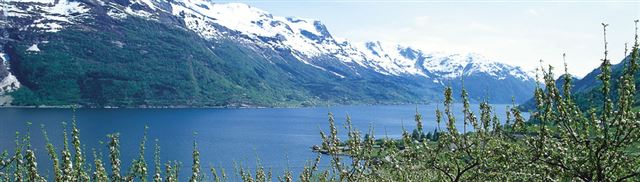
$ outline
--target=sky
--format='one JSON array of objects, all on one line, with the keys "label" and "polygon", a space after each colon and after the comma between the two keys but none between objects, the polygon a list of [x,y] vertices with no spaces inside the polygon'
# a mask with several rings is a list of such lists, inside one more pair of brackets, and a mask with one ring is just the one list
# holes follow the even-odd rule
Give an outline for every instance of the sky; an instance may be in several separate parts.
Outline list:
[{"label": "sky", "polygon": [[634,42],[634,20],[640,19],[640,1],[576,1],[572,0],[552,1],[545,0],[537,1],[472,0],[452,1],[399,0],[394,1],[384,0],[365,1],[361,0],[296,0],[214,1],[215,2],[236,2],[245,3],[278,16],[309,18],[319,20],[326,25],[333,36],[355,42],[379,41],[387,43],[393,43],[418,48],[426,52],[465,53],[478,53],[498,61],[522,67],[527,70],[533,70],[543,65],[551,64],[559,75],[563,69],[562,53],[566,53],[566,60],[571,74],[581,77],[598,67],[604,55],[603,30],[602,23],[608,23],[607,36],[609,54],[608,58],[614,63],[618,63],[624,56],[626,42],[630,50]]}]

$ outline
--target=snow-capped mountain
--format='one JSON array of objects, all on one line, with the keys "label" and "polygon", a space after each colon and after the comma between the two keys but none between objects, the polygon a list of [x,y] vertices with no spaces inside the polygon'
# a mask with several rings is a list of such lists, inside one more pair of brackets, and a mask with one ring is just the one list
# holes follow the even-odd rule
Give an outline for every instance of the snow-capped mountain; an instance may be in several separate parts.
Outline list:
[{"label": "snow-capped mountain", "polygon": [[365,60],[374,60],[369,65],[376,65],[382,73],[396,75],[415,75],[434,78],[436,81],[457,79],[478,74],[485,74],[496,78],[500,80],[509,77],[517,78],[525,81],[529,81],[533,79],[530,73],[523,71],[521,68],[497,62],[475,53],[462,54],[430,53],[426,53],[420,50],[400,45],[388,44],[383,44],[379,42],[367,42],[358,47],[365,55]]},{"label": "snow-capped mountain", "polygon": [[[28,23],[18,27],[22,30],[37,30],[49,32],[56,32],[61,30],[65,27],[82,21],[83,18],[88,18],[90,9],[86,5],[81,2],[70,1],[66,0],[7,0],[1,5],[6,17],[12,20],[23,20],[27,21],[18,23]],[[10,23],[8,26],[12,26]]]},{"label": "snow-capped mountain", "polygon": [[[322,23],[317,20],[289,17],[275,16],[264,11],[245,4],[236,3],[222,4],[217,4],[206,1],[183,1],[172,5],[173,14],[184,17],[186,26],[207,38],[224,37],[224,32],[215,30],[214,23],[236,31],[254,40],[268,40],[258,42],[275,49],[281,48],[293,50],[300,60],[313,65],[308,59],[321,56],[331,55],[346,63],[356,63],[361,66],[367,67],[383,74],[399,76],[404,75],[428,76],[431,71],[436,78],[453,79],[463,76],[462,71],[467,75],[485,73],[503,79],[508,76],[512,76],[527,80],[532,78],[519,68],[499,63],[485,58],[477,54],[460,55],[456,54],[448,55],[427,54],[422,51],[399,45],[370,42],[354,45],[347,41],[337,42]],[[500,73],[508,69],[506,73]]]},{"label": "snow-capped mountain", "polygon": [[[465,88],[472,89],[469,93],[476,93],[476,98],[486,97],[499,102],[511,100],[511,96],[516,96],[519,100],[523,91],[533,90],[534,79],[521,68],[496,62],[477,54],[455,54],[435,53],[399,45],[377,42],[355,43],[336,39],[330,33],[327,27],[318,20],[273,15],[263,10],[240,3],[232,3],[222,4],[204,0],[6,0],[1,3],[4,15],[8,21],[7,29],[12,40],[2,44],[10,46],[3,51],[17,60],[44,54],[49,50],[38,45],[55,45],[54,41],[64,38],[56,37],[69,31],[82,32],[110,32],[116,35],[122,34],[125,24],[133,20],[148,24],[160,24],[178,28],[196,34],[210,52],[231,64],[240,64],[232,61],[238,56],[229,57],[229,50],[224,50],[232,44],[253,59],[260,59],[259,65],[269,64],[290,79],[293,84],[301,84],[292,87],[299,87],[312,97],[328,100],[332,95],[327,93],[339,92],[344,99],[356,99],[361,96],[349,96],[359,83],[353,80],[364,80],[374,83],[366,95],[374,102],[381,100],[407,100],[436,98],[442,94],[436,93],[446,86],[462,87],[460,79],[481,80],[481,83],[466,83]],[[130,46],[128,40],[110,40],[110,46],[124,48]],[[511,85],[498,91],[486,84]],[[395,93],[378,97],[386,89],[392,89]],[[318,85],[334,85],[340,85],[322,89],[330,90],[317,90]],[[16,50],[16,44],[24,44],[26,48],[22,50]],[[20,56],[22,52],[30,52],[29,56]],[[17,77],[19,81],[24,73],[19,73]]]}]

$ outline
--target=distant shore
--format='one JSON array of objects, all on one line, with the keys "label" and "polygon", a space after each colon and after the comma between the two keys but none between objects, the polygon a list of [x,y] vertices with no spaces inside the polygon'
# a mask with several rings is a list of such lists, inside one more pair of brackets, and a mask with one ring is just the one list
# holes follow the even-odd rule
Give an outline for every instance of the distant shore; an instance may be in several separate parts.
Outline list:
[{"label": "distant shore", "polygon": [[[49,105],[29,106],[1,105],[0,109],[7,108],[15,108],[38,109],[69,109],[73,108],[94,109],[191,109],[205,109],[209,108],[214,109],[257,109],[280,108],[309,108],[328,107],[351,106],[387,106],[410,105],[427,105],[436,103],[440,102],[424,102],[420,103],[368,103],[346,104],[319,104],[315,105],[277,106],[269,106],[247,105],[238,105],[216,106],[197,106],[181,105],[159,106],[149,106],[145,105],[141,106],[94,106],[72,105]],[[491,103],[494,104],[503,104],[510,105],[514,103]],[[515,103],[516,107],[520,107],[521,103]],[[453,102],[457,104],[461,104],[461,102]],[[473,102],[470,104],[477,104],[479,103]]]},{"label": "distant shore", "polygon": [[432,102],[424,102],[420,103],[368,103],[346,104],[325,104],[307,105],[277,106],[263,106],[243,104],[237,105],[215,106],[198,106],[180,105],[158,106],[143,105],[141,106],[97,106],[75,105],[54,105],[24,106],[20,106],[10,105],[0,106],[0,109],[5,108],[16,108],[39,109],[63,109],[78,108],[101,109],[170,109],[193,108],[202,108],[225,109],[253,109],[276,108],[314,108],[319,107],[352,106],[364,106],[383,105],[387,105],[391,106],[396,105],[426,105],[434,103]]}]

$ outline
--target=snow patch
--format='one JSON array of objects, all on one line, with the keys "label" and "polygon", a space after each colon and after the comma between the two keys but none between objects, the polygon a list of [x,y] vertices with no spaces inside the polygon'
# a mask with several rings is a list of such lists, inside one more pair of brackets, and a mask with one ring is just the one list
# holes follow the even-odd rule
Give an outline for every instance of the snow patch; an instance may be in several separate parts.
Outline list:
[{"label": "snow patch", "polygon": [[[357,48],[363,52],[366,59],[359,61],[364,61],[367,63],[362,63],[384,74],[400,76],[398,75],[414,75],[426,77],[428,76],[420,69],[418,64],[416,58],[412,58],[402,55],[401,52],[408,50],[414,50],[409,47],[405,47],[395,44],[384,44],[380,42],[369,42],[358,44]],[[416,51],[415,54],[422,54]]]},{"label": "snow patch", "polygon": [[[299,18],[290,18],[273,15],[263,10],[239,3],[233,3],[221,4],[198,0],[186,0],[176,3],[172,3],[172,14],[183,17],[188,28],[198,33],[205,38],[213,38],[225,35],[226,32],[222,32],[217,30],[214,25],[220,25],[243,35],[248,39],[253,41],[266,43],[268,47],[275,49],[288,49],[298,56],[312,58],[325,55],[344,54],[343,47],[337,45],[330,35],[323,35],[316,25],[320,23],[316,20]],[[349,62],[351,59],[340,59]]]},{"label": "snow patch", "polygon": [[331,71],[330,70],[331,73],[343,79],[346,78],[345,76],[335,72]]},{"label": "snow patch", "polygon": [[107,15],[115,19],[120,19],[118,20],[125,19],[127,16],[127,14],[123,12],[116,9],[110,9],[107,13]]},{"label": "snow patch", "polygon": [[139,2],[143,2],[139,4],[146,4],[150,9],[155,10],[157,9],[156,5],[151,1],[153,0],[139,0]]},{"label": "snow patch", "polygon": [[7,17],[22,18],[30,18],[26,21],[34,21],[26,27],[47,32],[57,32],[63,29],[65,25],[73,24],[78,21],[87,14],[90,10],[86,5],[80,2],[67,0],[10,0],[6,1],[0,1],[3,9]]},{"label": "snow patch", "polygon": [[0,53],[0,59],[2,62],[2,63],[6,64],[8,61],[8,55],[7,55],[4,53]]},{"label": "snow patch", "polygon": [[[298,31],[299,31],[300,34],[303,30],[311,33],[315,35],[321,35],[323,34],[319,32],[315,26],[316,20],[293,17],[287,17],[286,20],[291,28]],[[277,19],[282,20],[282,17],[276,17]]]},{"label": "snow patch", "polygon": [[33,44],[33,45],[29,47],[26,51],[36,52],[40,52],[40,49],[39,49],[37,44]]},{"label": "snow patch", "polygon": [[63,29],[63,26],[57,23],[53,22],[49,22],[47,23],[40,23],[31,25],[31,27],[33,27],[41,29],[45,31],[46,32],[57,32]]},{"label": "snow patch", "polygon": [[7,2],[22,2],[25,3],[23,2],[35,3],[48,4],[52,4],[56,1],[54,0],[4,0]]},{"label": "snow patch", "polygon": [[[17,90],[20,86],[20,83],[14,75],[13,76],[11,72],[9,72],[9,74],[0,81],[0,95],[4,95],[5,93],[10,92]],[[1,64],[8,65],[8,55],[4,53],[0,53],[0,58],[2,62]],[[9,66],[6,66],[6,69],[9,70]]]},{"label": "snow patch", "polygon": [[82,3],[78,2],[70,2],[66,0],[58,0],[58,3],[53,6],[46,7],[46,6],[42,8],[47,12],[47,13],[55,15],[69,16],[74,13],[85,13],[89,11],[90,9],[86,7],[84,7]]},{"label": "snow patch", "polygon": [[147,18],[151,18],[153,15],[154,14],[141,10],[133,10],[132,8],[128,7],[126,9],[125,7],[125,12],[129,13],[130,14],[138,16]]},{"label": "snow patch", "polygon": [[0,95],[3,95],[9,92],[11,92],[17,90],[21,85],[20,83],[15,76],[10,73],[7,76],[0,81]]}]

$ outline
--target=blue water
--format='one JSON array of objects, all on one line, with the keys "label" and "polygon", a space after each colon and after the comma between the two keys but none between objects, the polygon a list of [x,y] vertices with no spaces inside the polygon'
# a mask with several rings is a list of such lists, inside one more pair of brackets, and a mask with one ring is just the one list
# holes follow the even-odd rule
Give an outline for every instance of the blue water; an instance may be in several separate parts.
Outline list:
[{"label": "blue water", "polygon": [[[190,173],[192,149],[194,140],[198,143],[201,159],[202,171],[208,173],[210,166],[225,168],[227,173],[231,173],[237,165],[253,168],[258,160],[264,166],[271,169],[275,175],[280,175],[287,168],[299,173],[303,166],[317,155],[310,150],[310,146],[322,143],[318,132],[322,129],[326,131],[328,126],[327,112],[333,112],[340,130],[344,124],[346,116],[350,116],[355,127],[365,131],[372,127],[377,138],[386,137],[399,137],[403,127],[409,131],[416,127],[413,120],[416,107],[423,116],[425,131],[432,131],[436,127],[435,114],[436,105],[396,105],[394,106],[347,106],[307,108],[230,109],[209,108],[197,109],[80,109],[75,112],[81,135],[81,140],[88,158],[88,162],[94,162],[90,152],[94,149],[104,154],[103,161],[107,162],[107,147],[99,141],[107,141],[106,134],[119,132],[121,140],[121,160],[126,165],[138,156],[140,143],[145,125],[149,125],[146,157],[150,172],[153,172],[153,150],[154,140],[158,139],[161,149],[161,158],[163,162],[177,160],[183,162],[180,179],[186,179]],[[69,109],[39,109],[5,108],[0,110],[0,151],[4,150],[13,151],[16,131],[27,133],[26,121],[33,123],[31,127],[32,145],[37,154],[40,170],[46,173],[51,169],[40,126],[44,126],[57,150],[61,150],[63,122],[69,123],[74,113]],[[494,105],[497,115],[504,121],[506,105]],[[461,123],[461,105],[456,105],[457,115]],[[328,164],[325,157],[323,166]],[[463,127],[460,122],[457,127]]]}]

